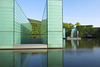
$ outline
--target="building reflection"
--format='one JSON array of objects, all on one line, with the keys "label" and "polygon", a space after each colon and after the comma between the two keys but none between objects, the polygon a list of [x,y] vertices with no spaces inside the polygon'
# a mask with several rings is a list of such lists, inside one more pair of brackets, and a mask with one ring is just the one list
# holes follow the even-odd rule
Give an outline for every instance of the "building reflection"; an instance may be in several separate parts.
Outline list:
[{"label": "building reflection", "polygon": [[47,51],[45,48],[43,51],[41,49],[39,53],[39,50],[35,50],[37,52],[34,52],[34,50],[29,50],[30,51],[26,50],[13,50],[15,51],[9,50],[7,50],[3,51],[5,50],[0,51],[0,67],[55,67],[55,66],[59,67],[63,67],[63,50],[62,49],[52,50],[48,50],[48,54]]},{"label": "building reflection", "polygon": [[[38,50],[40,49],[28,50],[0,50],[0,67],[70,67],[74,65],[77,67],[82,67],[80,66],[82,65],[78,66],[77,65],[79,65],[78,63],[82,61],[86,62],[87,61],[92,62],[86,59],[88,59],[88,58],[92,59],[96,61],[96,60],[100,61],[98,59],[100,56],[100,42],[98,38],[98,40],[94,39],[90,40],[92,39],[85,39],[84,41],[84,39],[80,41],[76,40],[68,41],[65,43],[65,49],[42,49]],[[95,59],[92,58],[95,57]],[[77,64],[76,61],[76,60],[77,60]],[[85,67],[84,64],[83,66]],[[80,60],[78,60],[76,59],[78,59]],[[99,66],[99,63],[98,64]]]},{"label": "building reflection", "polygon": [[99,45],[100,41],[100,39],[83,39],[81,40],[72,40],[66,41],[66,43],[65,48],[76,49],[93,49],[95,47],[100,47],[100,43]]},{"label": "building reflection", "polygon": [[55,49],[51,50],[52,49],[48,50],[48,67],[63,67],[63,50],[61,49]]},{"label": "building reflection", "polygon": [[42,53],[41,52],[41,51],[37,53],[34,53],[34,49],[33,52],[31,51],[32,52],[28,51],[28,53],[24,53],[24,50],[22,53],[22,49],[20,53],[20,51],[13,50],[15,51],[11,50],[0,50],[0,67],[47,67],[47,49],[44,53],[44,49]]},{"label": "building reflection", "polygon": [[14,59],[14,56],[13,51],[9,50],[0,50],[0,67],[13,67],[14,65],[14,61],[13,63]]},{"label": "building reflection", "polygon": [[[29,50],[28,53],[22,53],[26,51],[21,51],[21,54],[20,51],[15,51],[14,55],[17,56],[15,57],[15,63],[17,63],[15,66],[15,67],[33,67],[34,66],[34,67],[47,67],[47,50],[43,50],[41,54],[41,49],[40,52],[34,52],[34,49],[33,52],[32,51],[30,52]],[[38,49],[37,51],[39,51]],[[18,52],[18,53],[15,53]],[[16,58],[16,57],[18,57]],[[35,51],[36,51],[36,50]],[[32,53],[31,52],[32,52]]]}]

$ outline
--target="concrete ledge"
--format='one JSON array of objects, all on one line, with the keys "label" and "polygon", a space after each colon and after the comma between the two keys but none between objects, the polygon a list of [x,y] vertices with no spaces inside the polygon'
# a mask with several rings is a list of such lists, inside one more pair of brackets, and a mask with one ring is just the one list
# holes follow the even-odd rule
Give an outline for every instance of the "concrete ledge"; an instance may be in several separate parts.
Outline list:
[{"label": "concrete ledge", "polygon": [[52,47],[48,48],[46,44],[33,44],[35,45],[29,44],[23,44],[21,45],[14,45],[14,48],[0,48],[0,50],[27,50],[40,49],[63,49],[65,47]]},{"label": "concrete ledge", "polygon": [[81,40],[81,38],[67,38],[67,40]]},{"label": "concrete ledge", "polygon": [[36,49],[47,49],[47,45],[45,44],[23,44],[19,45],[14,45],[14,48],[0,48],[0,50],[24,50],[25,48],[25,50],[29,49],[27,50]]},{"label": "concrete ledge", "polygon": [[64,49],[64,47],[49,47],[51,48],[47,48],[50,49]]},{"label": "concrete ledge", "polygon": [[31,45],[25,44],[27,45],[14,45],[14,49],[43,49],[47,48],[47,45]]}]

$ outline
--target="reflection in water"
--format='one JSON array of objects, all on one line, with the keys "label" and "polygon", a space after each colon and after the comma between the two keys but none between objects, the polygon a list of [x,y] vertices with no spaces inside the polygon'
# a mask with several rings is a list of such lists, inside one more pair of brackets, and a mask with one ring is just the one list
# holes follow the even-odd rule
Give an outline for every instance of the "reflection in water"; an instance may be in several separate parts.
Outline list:
[{"label": "reflection in water", "polygon": [[15,53],[14,51],[8,50],[3,50],[1,51],[0,49],[0,67],[47,67],[47,53],[36,53],[38,54],[30,53]]},{"label": "reflection in water", "polygon": [[48,67],[63,67],[63,50],[61,49],[56,49],[52,50],[48,50]]},{"label": "reflection in water", "polygon": [[64,49],[64,60],[63,58],[64,62],[64,67],[100,67],[100,63],[99,65],[100,59],[100,39],[81,39],[83,40],[78,41],[80,40],[76,40],[66,41],[66,45],[65,48],[67,49]]},{"label": "reflection in water", "polygon": [[99,39],[83,39],[79,41],[77,40],[67,41],[65,45],[66,48],[64,49],[52,49],[44,50],[46,49],[40,50],[13,50],[15,51],[11,50],[0,50],[0,67],[100,67],[100,43]]},{"label": "reflection in water", "polygon": [[66,44],[65,48],[78,49],[93,49],[95,47],[100,47],[100,39],[83,39],[81,40],[73,40],[69,41],[71,40],[67,41],[66,40]]}]

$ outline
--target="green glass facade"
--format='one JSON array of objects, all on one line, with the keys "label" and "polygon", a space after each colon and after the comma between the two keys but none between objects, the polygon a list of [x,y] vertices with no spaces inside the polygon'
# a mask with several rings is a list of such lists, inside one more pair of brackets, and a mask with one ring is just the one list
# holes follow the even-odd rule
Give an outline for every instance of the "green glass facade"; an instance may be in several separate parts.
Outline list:
[{"label": "green glass facade", "polygon": [[41,29],[41,41],[43,44],[47,44],[47,38],[48,40],[47,36],[47,32],[48,34],[47,29],[47,3],[46,3],[43,14],[42,18]]},{"label": "green glass facade", "polygon": [[31,36],[32,32],[32,27],[30,23],[25,15],[16,1],[15,2],[14,7],[15,5],[14,10],[14,37],[15,35],[14,39],[15,37],[14,41],[15,39],[15,44],[19,44],[17,45],[22,44],[30,44],[31,42],[32,34]]},{"label": "green glass facade", "polygon": [[71,38],[77,38],[78,36],[78,32],[77,28],[73,29],[71,31]]},{"label": "green glass facade", "polygon": [[17,45],[25,43],[27,43],[27,41],[30,42],[27,40],[31,39],[31,38],[30,34],[32,30],[32,26],[31,25],[25,16],[20,7],[17,3],[16,0],[0,0],[0,48],[13,48],[13,45]]},{"label": "green glass facade", "polygon": [[43,43],[47,43],[49,48],[54,47],[63,47],[63,25],[62,27],[63,23],[63,12],[62,14],[63,10],[62,6],[63,8],[62,0],[47,0],[46,5],[45,11],[47,12],[44,12],[43,17],[45,15],[46,20],[44,21],[43,19],[42,24],[46,24],[42,26],[42,31],[41,29],[42,32],[45,31],[42,36],[42,41]]}]

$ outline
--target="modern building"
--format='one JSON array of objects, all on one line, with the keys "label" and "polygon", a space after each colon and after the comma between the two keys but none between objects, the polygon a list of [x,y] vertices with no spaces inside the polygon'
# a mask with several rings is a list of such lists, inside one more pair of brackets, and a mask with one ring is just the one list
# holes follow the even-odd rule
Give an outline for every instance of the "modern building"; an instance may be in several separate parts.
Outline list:
[{"label": "modern building", "polygon": [[48,46],[48,48],[52,48],[53,46],[53,48],[58,47],[63,47],[63,7],[62,9],[63,5],[63,2],[62,4],[63,0],[46,0],[46,3],[44,11],[43,16],[41,27],[42,41],[43,44],[47,44]]},{"label": "modern building", "polygon": [[25,15],[16,1],[17,0],[0,0],[0,48],[13,48],[14,45],[19,45],[23,44],[30,43],[31,36],[30,35],[32,31],[32,27],[28,20],[27,19]]},{"label": "modern building", "polygon": [[[0,0],[0,48],[13,48],[15,44],[16,45],[31,44],[32,40],[32,27],[27,18],[20,7],[16,1],[17,0]],[[41,39],[42,43],[48,46],[48,48],[62,48],[63,46],[63,34],[64,36],[63,31],[63,7],[62,9],[63,5],[62,2],[64,1],[60,0],[46,0],[46,5],[44,10],[43,17],[41,25],[41,35],[42,33],[41,37],[42,37]]]},{"label": "modern building", "polygon": [[71,32],[71,38],[77,38],[79,33],[78,29],[76,28],[74,29],[72,29]]}]

